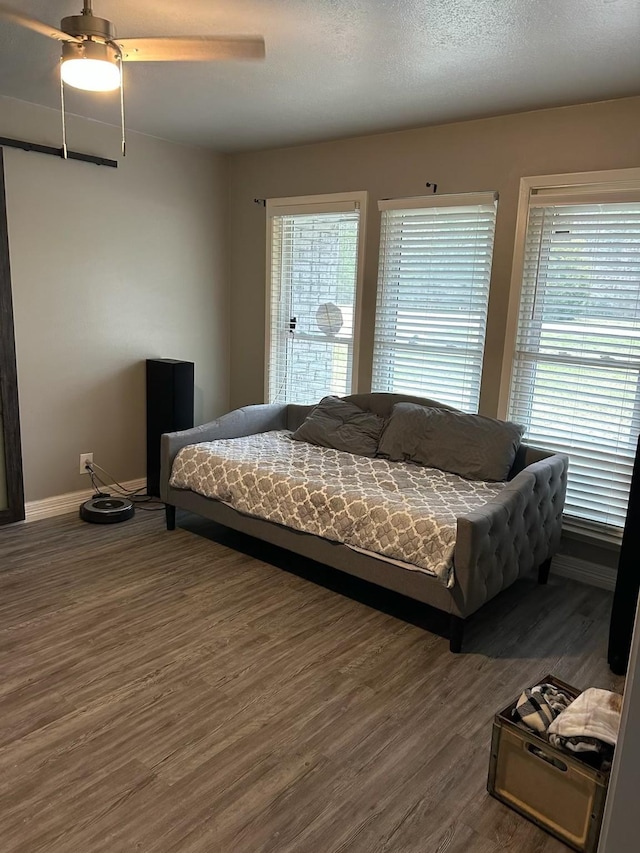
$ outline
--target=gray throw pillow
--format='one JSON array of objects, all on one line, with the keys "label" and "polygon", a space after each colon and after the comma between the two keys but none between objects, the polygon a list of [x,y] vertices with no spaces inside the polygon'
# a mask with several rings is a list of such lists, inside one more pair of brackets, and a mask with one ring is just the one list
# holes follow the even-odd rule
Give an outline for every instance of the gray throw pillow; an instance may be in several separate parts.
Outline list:
[{"label": "gray throw pillow", "polygon": [[394,461],[408,461],[450,472],[472,480],[503,481],[507,479],[525,428],[517,424],[482,416],[406,403],[398,403],[394,407],[379,444],[378,455]]},{"label": "gray throw pillow", "polygon": [[384,423],[383,419],[372,413],[364,411],[354,404],[333,396],[329,396],[322,399],[292,436],[293,439],[307,442],[315,445],[327,447],[358,455],[372,457],[376,455],[379,439]]}]

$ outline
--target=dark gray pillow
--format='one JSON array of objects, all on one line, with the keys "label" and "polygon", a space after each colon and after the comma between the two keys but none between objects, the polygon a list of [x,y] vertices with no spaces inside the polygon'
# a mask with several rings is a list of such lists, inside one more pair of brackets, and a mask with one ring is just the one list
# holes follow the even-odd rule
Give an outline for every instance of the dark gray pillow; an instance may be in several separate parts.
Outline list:
[{"label": "dark gray pillow", "polygon": [[482,416],[406,403],[398,403],[394,407],[379,444],[378,455],[394,461],[408,461],[450,472],[472,480],[504,481],[508,476],[525,428],[517,424]]},{"label": "dark gray pillow", "polygon": [[293,439],[303,441],[320,446],[328,447],[358,455],[372,457],[376,455],[379,439],[384,423],[383,419],[372,413],[364,411],[354,404],[329,395],[322,399],[292,436]]}]

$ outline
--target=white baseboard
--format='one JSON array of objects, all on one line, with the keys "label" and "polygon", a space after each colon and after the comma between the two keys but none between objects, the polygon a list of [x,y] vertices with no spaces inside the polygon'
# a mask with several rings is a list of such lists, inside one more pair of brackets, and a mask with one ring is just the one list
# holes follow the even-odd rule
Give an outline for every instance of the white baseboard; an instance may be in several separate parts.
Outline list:
[{"label": "white baseboard", "polygon": [[[94,493],[94,489],[88,489],[25,503],[25,521],[30,522],[78,511],[80,504],[90,499]],[[131,492],[146,488],[146,477],[122,483],[124,490]],[[107,485],[106,490],[111,489]]]},{"label": "white baseboard", "polygon": [[551,572],[566,577],[595,586],[609,590],[615,590],[616,574],[616,569],[565,555],[556,555],[552,562]]}]

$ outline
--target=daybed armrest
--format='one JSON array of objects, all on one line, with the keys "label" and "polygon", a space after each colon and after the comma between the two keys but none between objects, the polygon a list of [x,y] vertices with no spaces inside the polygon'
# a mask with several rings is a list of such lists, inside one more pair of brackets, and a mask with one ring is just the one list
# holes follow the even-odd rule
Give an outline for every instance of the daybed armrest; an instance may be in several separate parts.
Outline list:
[{"label": "daybed armrest", "polygon": [[559,546],[567,479],[568,456],[555,454],[530,465],[511,480],[496,498],[480,509],[458,519],[454,564],[456,583],[460,588],[466,617],[504,588],[551,557]]},{"label": "daybed armrest", "polygon": [[166,500],[168,483],[170,476],[172,463],[179,450],[188,445],[220,439],[234,438],[287,428],[287,404],[258,404],[240,408],[224,415],[214,421],[187,430],[163,434],[161,438],[161,466],[160,485],[161,499]]}]

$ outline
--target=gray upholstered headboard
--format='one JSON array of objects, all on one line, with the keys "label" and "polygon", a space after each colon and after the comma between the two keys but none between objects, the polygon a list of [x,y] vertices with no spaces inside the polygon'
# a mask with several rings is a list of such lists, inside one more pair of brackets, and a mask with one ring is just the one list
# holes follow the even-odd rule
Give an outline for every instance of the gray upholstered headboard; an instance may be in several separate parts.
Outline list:
[{"label": "gray upholstered headboard", "polygon": [[[445,409],[454,408],[431,399],[395,393],[377,392],[364,393],[351,395],[341,398],[352,402],[363,410],[372,412],[383,418],[388,418],[394,405],[399,402],[408,402]],[[307,405],[289,404],[287,414],[288,428],[294,430],[298,428],[315,405]]]},{"label": "gray upholstered headboard", "polygon": [[418,405],[427,406],[456,411],[457,410],[450,406],[429,398],[425,398],[397,393],[377,392],[355,394],[344,398],[366,411],[370,411],[381,417],[386,418],[390,416],[393,407],[396,403],[403,402],[414,403]]}]

